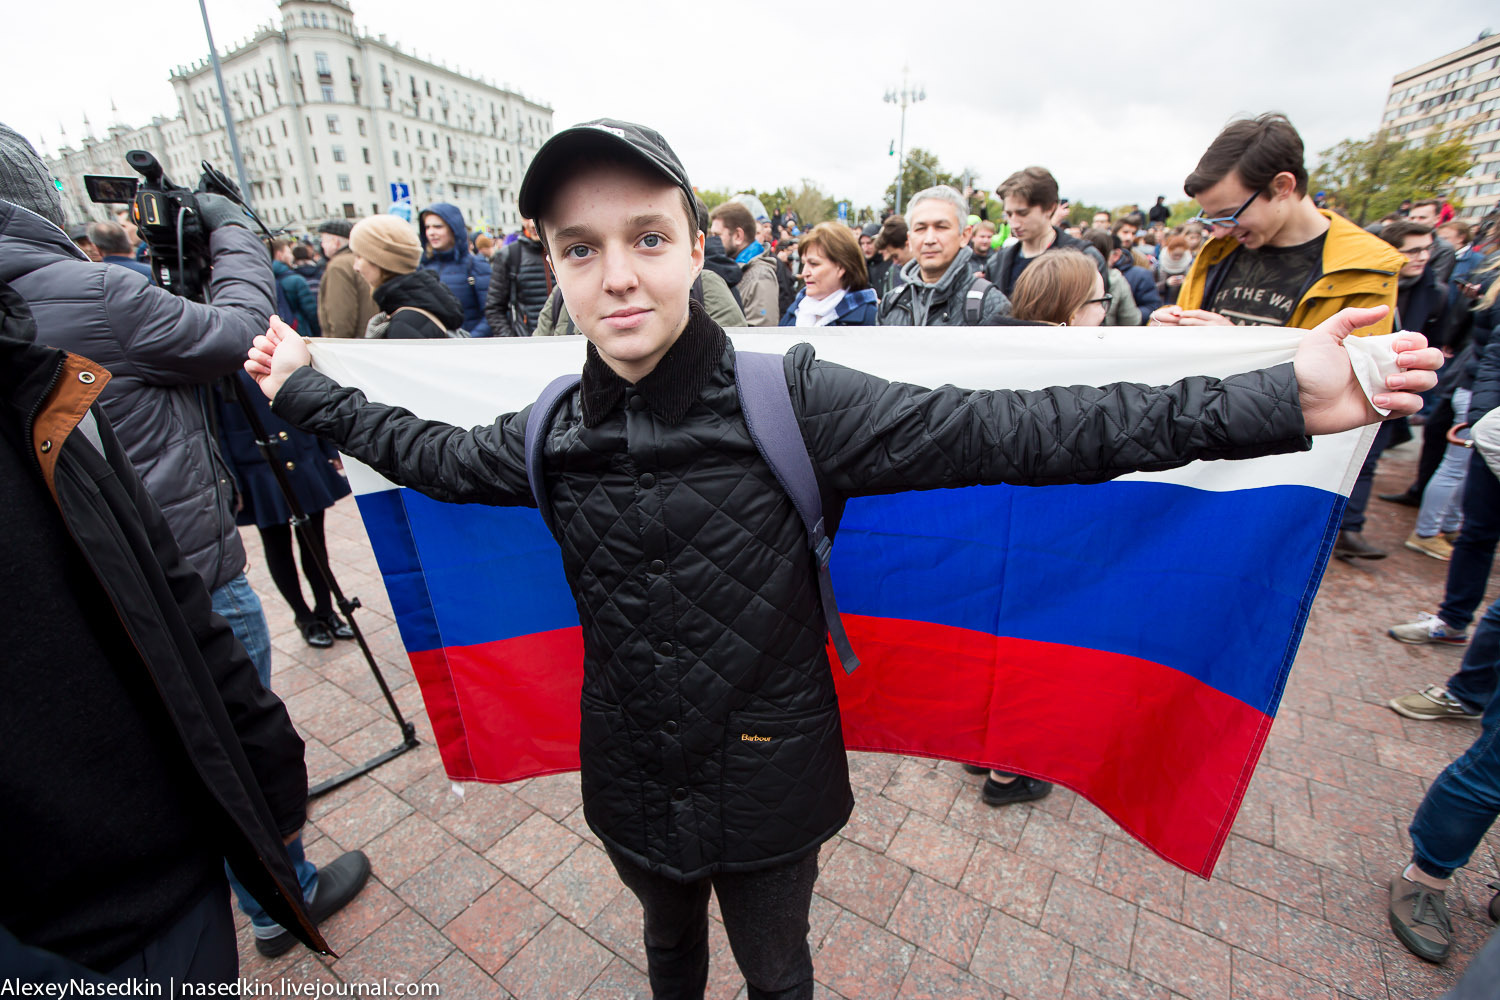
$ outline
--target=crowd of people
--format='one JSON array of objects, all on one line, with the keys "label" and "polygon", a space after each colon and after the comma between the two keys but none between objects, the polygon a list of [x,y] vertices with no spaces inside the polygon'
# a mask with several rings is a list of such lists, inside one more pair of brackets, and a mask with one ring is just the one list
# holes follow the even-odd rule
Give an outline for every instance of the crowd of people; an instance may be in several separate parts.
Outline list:
[{"label": "crowd of people", "polygon": [[[712,886],[751,997],[812,997],[806,929],[819,845],[844,825],[852,807],[812,560],[800,522],[742,420],[727,326],[1274,326],[1310,329],[1296,365],[1115,395],[1076,387],[1020,396],[896,385],[792,351],[785,371],[810,459],[839,496],[990,482],[1093,481],[1164,460],[1126,449],[1121,428],[1164,442],[1174,421],[1194,425],[1167,458],[1176,463],[1306,449],[1309,437],[1379,420],[1338,346],[1343,337],[1404,330],[1377,406],[1424,419],[1424,477],[1393,501],[1423,505],[1411,546],[1452,562],[1440,613],[1391,630],[1402,642],[1465,643],[1500,534],[1500,483],[1459,437],[1500,395],[1492,230],[1478,234],[1426,201],[1369,233],[1311,199],[1300,137],[1283,116],[1235,121],[1210,144],[1184,186],[1203,211],[1174,228],[1163,197],[1148,211],[1070,225],[1056,178],[1042,166],[1016,170],[997,187],[1003,220],[972,212],[972,193],[932,186],[877,224],[800,223],[745,195],[708,208],[662,136],[630,123],[603,120],[560,131],[538,149],[519,192],[523,229],[505,242],[470,232],[455,205],[428,205],[413,225],[393,216],[323,222],[313,240],[258,241],[237,205],[200,195],[212,251],[211,305],[185,301],[156,286],[129,212],[70,233],[46,170],[26,140],[0,125],[0,375],[6,382],[0,451],[9,655],[0,718],[10,727],[2,802],[21,815],[0,907],[0,969],[40,980],[80,977],[232,978],[237,962],[226,886],[233,888],[263,955],[326,945],[316,927],[364,887],[370,862],[356,850],[317,870],[300,852],[307,791],[301,741],[272,691],[266,615],[246,580],[238,524],[257,526],[272,579],[312,647],[352,637],[315,565],[327,560],[320,513],[347,492],[336,454],[354,455],[394,481],[450,501],[534,505],[522,414],[466,431],[372,403],[311,369],[303,337],[422,338],[584,334],[590,342],[579,388],[547,418],[534,466],[551,503],[584,627],[583,804],[621,879],[642,902],[649,973],[656,996],[701,996],[708,966],[707,901]],[[1459,675],[1391,704],[1411,719],[1483,719],[1476,745],[1437,778],[1412,823],[1413,862],[1392,878],[1389,920],[1408,949],[1439,962],[1451,946],[1443,889],[1500,810],[1500,610],[1481,620]],[[758,565],[756,603],[688,582],[711,575],[713,554],[623,541],[608,528],[633,509],[644,539],[682,537],[710,510],[722,525],[715,543]],[[742,784],[719,780],[720,766],[711,733],[740,711],[789,722],[777,768],[741,768]],[[235,399],[247,399],[285,448],[293,492],[312,519],[294,547],[288,512]],[[1401,426],[1383,422],[1334,550],[1349,559],[1383,556],[1359,537],[1374,464]],[[983,801],[998,808],[1047,796],[1046,781],[980,767]],[[655,502],[651,483],[679,476],[695,496],[692,511]],[[656,454],[694,453],[692,468],[670,467],[631,448],[649,420]],[[691,442],[711,422],[718,451],[699,460]],[[1093,428],[1054,448],[1060,425]],[[1010,441],[1017,454],[972,446],[978,439]]]}]

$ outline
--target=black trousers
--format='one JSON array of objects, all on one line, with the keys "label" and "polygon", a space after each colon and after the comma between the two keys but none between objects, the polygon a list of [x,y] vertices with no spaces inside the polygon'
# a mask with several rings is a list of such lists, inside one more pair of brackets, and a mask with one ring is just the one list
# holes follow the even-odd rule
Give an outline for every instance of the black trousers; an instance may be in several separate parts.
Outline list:
[{"label": "black trousers", "polygon": [[184,983],[203,984],[233,982],[239,973],[236,936],[227,883],[221,876],[209,892],[141,951],[110,971],[110,978],[148,981],[165,986]]},{"label": "black trousers", "polygon": [[786,865],[744,873],[721,873],[685,884],[651,872],[610,851],[610,858],[625,885],[637,896],[644,908],[644,936],[653,1000],[702,1000],[706,987],[709,963],[708,904],[711,890],[716,893],[731,949],[747,983],[749,1000],[810,1000],[813,996],[813,967],[807,941],[811,898],[818,871],[816,850]]}]

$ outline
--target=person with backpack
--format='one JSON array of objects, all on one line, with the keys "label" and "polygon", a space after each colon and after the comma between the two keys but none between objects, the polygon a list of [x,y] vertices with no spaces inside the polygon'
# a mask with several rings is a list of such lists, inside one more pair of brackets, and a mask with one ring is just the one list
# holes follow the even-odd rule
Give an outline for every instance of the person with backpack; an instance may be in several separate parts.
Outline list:
[{"label": "person with backpack", "polygon": [[[582,624],[581,783],[584,815],[622,880],[642,903],[648,976],[655,996],[701,996],[709,968],[709,896],[716,893],[731,946],[752,996],[810,1000],[814,990],[808,918],[821,846],[848,821],[853,801],[826,639],[846,648],[826,570],[821,508],[853,496],[978,484],[1103,480],[1145,467],[1308,449],[1308,435],[1336,432],[1378,419],[1339,343],[1356,325],[1375,321],[1385,310],[1354,310],[1308,334],[1294,364],[1222,378],[1193,377],[1171,385],[970,392],[949,385],[932,391],[819,361],[805,343],[784,356],[739,352],[689,295],[704,253],[686,170],[660,134],[633,123],[603,119],[558,131],[537,150],[519,191],[520,211],[535,220],[573,318],[590,342],[583,368],[534,405],[469,431],[379,404],[311,369],[306,343],[278,321],[256,340],[245,365],[284,420],[325,437],[392,480],[442,501],[537,506],[557,537]],[[1397,338],[1397,369],[1373,401],[1397,414],[1416,411],[1442,357],[1415,334]],[[799,459],[802,475],[783,489],[781,459]]]},{"label": "person with backpack", "polygon": [[[317,299],[307,280],[294,269],[291,240],[279,238],[271,241],[272,269],[278,288],[278,314],[289,321],[303,336],[321,336],[317,315]],[[289,312],[280,312],[282,300]]]},{"label": "person with backpack", "polygon": [[883,326],[925,326],[996,325],[1011,312],[1007,296],[972,266],[973,252],[968,244],[973,232],[966,223],[968,205],[961,193],[951,187],[939,186],[919,191],[908,203],[905,218],[909,233],[909,245],[914,257],[901,271],[905,283],[891,291],[880,303],[878,323]]},{"label": "person with backpack", "polygon": [[491,262],[469,251],[467,228],[460,209],[450,203],[437,203],[422,211],[419,222],[421,243],[425,250],[421,266],[436,273],[463,309],[462,329],[471,337],[486,337],[491,335],[491,328],[484,312],[491,275]]},{"label": "person with backpack", "polygon": [[554,282],[545,261],[533,220],[522,219],[522,232],[511,244],[495,252],[491,259],[491,272],[488,293],[485,299],[485,314],[493,336],[533,336],[554,288]]},{"label": "person with backpack", "polygon": [[467,336],[462,327],[464,312],[458,301],[433,270],[420,268],[421,246],[407,223],[394,216],[382,215],[365,218],[353,228],[351,239],[355,270],[371,288],[375,302],[381,311],[371,318],[362,336],[371,339],[432,339]]}]

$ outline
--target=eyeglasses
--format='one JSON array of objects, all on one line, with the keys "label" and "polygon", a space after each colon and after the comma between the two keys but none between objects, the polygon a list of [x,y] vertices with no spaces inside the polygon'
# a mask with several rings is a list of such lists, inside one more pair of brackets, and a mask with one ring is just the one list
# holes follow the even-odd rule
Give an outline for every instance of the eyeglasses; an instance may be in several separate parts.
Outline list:
[{"label": "eyeglasses", "polygon": [[1233,228],[1238,225],[1239,216],[1260,196],[1261,192],[1256,190],[1232,215],[1217,217],[1208,217],[1200,213],[1189,221],[1198,223],[1208,227]]},{"label": "eyeglasses", "polygon": [[1425,256],[1430,256],[1432,249],[1432,245],[1430,244],[1414,248],[1402,249],[1398,251],[1409,259],[1416,259]]},{"label": "eyeglasses", "polygon": [[1097,298],[1091,298],[1084,301],[1083,305],[1096,304],[1101,304],[1107,312],[1114,299],[1112,293],[1107,293],[1102,296]]}]

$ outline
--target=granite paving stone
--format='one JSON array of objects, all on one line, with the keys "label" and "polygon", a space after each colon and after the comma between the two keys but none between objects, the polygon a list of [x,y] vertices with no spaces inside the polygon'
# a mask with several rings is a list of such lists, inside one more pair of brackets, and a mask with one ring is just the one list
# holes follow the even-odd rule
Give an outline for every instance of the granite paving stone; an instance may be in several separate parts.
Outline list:
[{"label": "granite paving stone", "polygon": [[[1081,796],[1060,787],[1039,803],[995,809],[980,802],[981,777],[966,775],[956,763],[867,752],[849,754],[857,805],[848,827],[821,847],[808,938],[816,965],[816,1000],[888,997],[906,1000],[1193,1000],[1224,997],[1234,1000],[1429,1000],[1450,988],[1493,928],[1484,912],[1500,846],[1500,827],[1490,833],[1450,892],[1456,950],[1447,964],[1435,967],[1410,955],[1391,935],[1385,917],[1386,882],[1410,857],[1406,823],[1428,784],[1480,731],[1470,723],[1419,723],[1390,713],[1385,700],[1442,680],[1460,664],[1462,649],[1401,646],[1384,629],[1433,604],[1444,586],[1445,565],[1401,550],[1415,512],[1375,502],[1365,535],[1393,555],[1377,563],[1329,563],[1268,741],[1210,882],[1162,861]],[[446,776],[355,505],[347,499],[328,511],[329,551],[341,580],[367,604],[357,617],[423,744],[312,803],[304,837],[309,859],[322,866],[352,847],[370,853],[374,875],[362,894],[322,926],[339,958],[321,958],[298,948],[273,961],[256,954],[246,918],[235,915],[242,970],[251,980],[337,983],[381,978],[440,983],[444,996],[531,1000],[647,997],[640,904],[622,886],[583,819],[576,772],[539,777],[507,785],[455,784]],[[251,566],[273,630],[273,683],[306,740],[309,775],[318,782],[395,743],[398,735],[362,658],[348,642],[323,651],[306,647],[261,566]],[[714,899],[710,907],[710,1000],[747,998]],[[1376,493],[1404,489],[1415,467],[1417,447],[1388,450],[1377,474]]]}]

